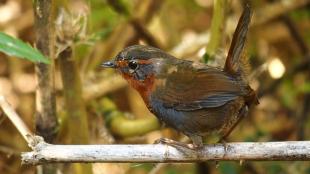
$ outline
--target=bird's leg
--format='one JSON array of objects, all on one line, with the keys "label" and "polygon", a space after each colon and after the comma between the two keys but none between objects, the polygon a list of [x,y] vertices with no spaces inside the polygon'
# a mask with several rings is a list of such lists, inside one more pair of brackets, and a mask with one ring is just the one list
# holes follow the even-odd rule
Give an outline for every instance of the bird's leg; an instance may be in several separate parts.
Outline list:
[{"label": "bird's leg", "polygon": [[219,142],[223,144],[224,148],[224,151],[226,155],[226,153],[228,148],[227,141],[226,140],[222,138]]},{"label": "bird's leg", "polygon": [[201,148],[203,147],[202,138],[199,136],[190,136],[190,138],[193,142],[193,144],[188,144],[176,141],[171,139],[165,138],[161,138],[155,141],[154,143],[156,144],[160,143],[169,145],[173,146],[177,148],[181,147],[192,150],[196,150]]},{"label": "bird's leg", "polygon": [[197,135],[192,135],[190,136],[189,136],[193,143],[194,144],[190,144],[188,145],[192,145],[192,149],[197,149],[195,150],[200,149],[204,146],[203,145],[202,137]]},{"label": "bird's leg", "polygon": [[177,147],[184,147],[189,148],[185,146],[187,146],[187,144],[181,142],[166,138],[159,138],[161,139],[157,139],[154,143],[155,144],[165,144]]}]

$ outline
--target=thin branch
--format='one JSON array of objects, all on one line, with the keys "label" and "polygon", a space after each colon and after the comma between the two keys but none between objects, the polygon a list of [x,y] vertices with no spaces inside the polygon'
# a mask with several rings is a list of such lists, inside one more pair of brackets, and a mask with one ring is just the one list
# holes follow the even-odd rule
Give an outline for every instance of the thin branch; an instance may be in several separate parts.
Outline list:
[{"label": "thin branch", "polygon": [[26,125],[22,120],[20,117],[13,108],[7,101],[4,96],[0,96],[0,106],[4,112],[23,137],[28,144],[29,147],[33,149],[35,149],[36,145],[40,142],[43,141],[43,138],[39,136],[35,136]]},{"label": "thin branch", "polygon": [[106,162],[140,163],[161,162],[174,162],[178,163],[191,162],[197,162],[213,160],[235,160],[239,161],[250,160],[260,161],[264,160],[271,161],[279,160],[288,161],[310,161],[310,141],[288,141],[286,142],[265,142],[253,143],[249,142],[243,143],[238,143],[218,144],[206,145],[201,149],[196,151],[187,149],[178,149],[174,147],[162,144],[134,145],[54,145],[43,142],[39,143],[35,151],[24,153],[22,155],[22,160],[23,164],[31,164],[35,165],[47,163],[73,163],[77,162],[81,163]]},{"label": "thin branch", "polygon": [[31,140],[30,139],[31,135],[33,135],[26,125],[21,119],[12,107],[7,101],[4,96],[0,96],[0,105],[2,109],[7,116],[11,121],[20,133],[27,142],[30,143]]}]

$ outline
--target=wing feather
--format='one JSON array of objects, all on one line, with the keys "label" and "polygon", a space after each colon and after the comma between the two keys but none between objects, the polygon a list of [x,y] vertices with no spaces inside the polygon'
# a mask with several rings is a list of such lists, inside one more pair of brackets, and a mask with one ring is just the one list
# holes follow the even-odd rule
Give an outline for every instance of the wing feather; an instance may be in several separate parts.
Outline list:
[{"label": "wing feather", "polygon": [[152,97],[156,100],[162,103],[164,107],[169,108],[173,108],[180,111],[188,111],[206,108],[212,108],[221,106],[234,99],[244,94],[244,92],[238,81],[222,70],[217,68],[206,66],[201,67],[197,69],[193,67],[193,62],[186,61],[181,64],[179,64],[175,67],[175,71],[168,73],[164,76],[165,80],[158,78],[158,81],[163,81],[166,83],[156,83],[156,87]]}]

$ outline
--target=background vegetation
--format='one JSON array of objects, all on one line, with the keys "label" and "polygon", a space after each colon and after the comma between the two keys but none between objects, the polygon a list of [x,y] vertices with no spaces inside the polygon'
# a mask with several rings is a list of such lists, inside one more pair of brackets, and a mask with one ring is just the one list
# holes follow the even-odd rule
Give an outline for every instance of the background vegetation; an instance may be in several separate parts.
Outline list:
[{"label": "background vegetation", "polygon": [[[0,54],[0,94],[5,96],[19,113],[28,126],[51,142],[61,144],[153,143],[159,137],[167,137],[178,140],[186,140],[184,136],[168,128],[163,128],[146,108],[139,95],[117,74],[112,70],[104,70],[99,66],[101,62],[111,59],[124,47],[135,44],[145,44],[158,47],[178,57],[220,66],[223,64],[236,25],[246,1],[222,0],[78,0],[55,1],[39,0],[34,1],[12,0],[0,0],[0,31],[20,39],[39,49],[50,60],[50,64],[37,63],[15,58],[24,56],[17,54]],[[252,72],[249,76],[251,86],[258,91],[260,102],[231,134],[228,141],[269,141],[306,140],[310,138],[310,55],[309,51],[310,39],[310,0],[252,0],[251,5],[254,13],[247,43],[246,54],[252,64]],[[194,164],[166,164],[153,171],[154,164],[122,164],[54,165],[46,167],[22,166],[20,162],[20,152],[29,150],[25,142],[7,118],[1,114],[0,119],[0,173],[12,174],[19,173],[55,173],[59,171],[63,173],[103,173],[116,174],[120,173],[139,174],[151,173],[174,174],[178,173],[247,174],[310,173],[310,164],[305,162],[221,162],[217,165],[213,162]],[[0,44],[9,42],[2,37]],[[37,57],[34,50],[30,58]],[[212,137],[205,142],[214,142]],[[50,18],[45,18],[49,11]],[[39,57],[36,61],[46,59]],[[45,72],[48,76],[42,76]]]}]

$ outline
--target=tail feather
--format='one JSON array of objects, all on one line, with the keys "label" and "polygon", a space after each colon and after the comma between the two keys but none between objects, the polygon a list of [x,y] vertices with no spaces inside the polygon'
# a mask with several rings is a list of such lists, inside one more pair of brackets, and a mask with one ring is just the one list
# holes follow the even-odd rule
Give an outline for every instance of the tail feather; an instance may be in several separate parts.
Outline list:
[{"label": "tail feather", "polygon": [[232,41],[226,60],[224,68],[225,71],[233,75],[241,75],[245,73],[248,66],[248,64],[246,58],[242,55],[242,51],[245,44],[246,38],[247,33],[251,19],[251,10],[249,6],[247,5],[244,10],[240,18],[237,26],[234,33]]}]

